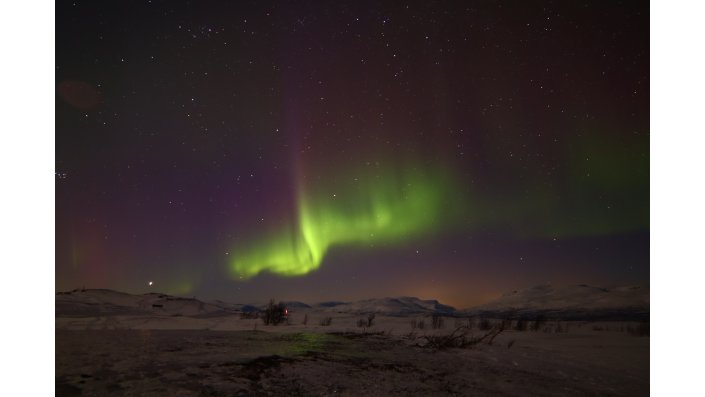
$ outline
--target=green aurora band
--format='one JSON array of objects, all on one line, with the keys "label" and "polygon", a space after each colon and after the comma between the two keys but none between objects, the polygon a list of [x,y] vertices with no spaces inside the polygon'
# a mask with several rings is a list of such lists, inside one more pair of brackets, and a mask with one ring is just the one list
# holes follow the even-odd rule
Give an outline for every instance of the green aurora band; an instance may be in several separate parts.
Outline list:
[{"label": "green aurora band", "polygon": [[295,221],[287,223],[269,237],[236,249],[230,267],[233,277],[249,278],[266,271],[284,276],[295,276],[304,275],[319,268],[330,247],[348,245],[395,244],[435,232],[442,225],[446,228],[456,207],[457,188],[448,169],[437,168],[391,167],[372,166],[347,174],[344,180],[336,176],[324,178],[325,182],[309,188],[300,182],[297,188],[297,212]]},{"label": "green aurora band", "polygon": [[[402,243],[438,232],[442,226],[444,233],[458,227],[469,233],[475,230],[499,230],[517,239],[540,240],[616,234],[649,229],[649,142],[616,141],[604,146],[601,136],[587,136],[576,140],[560,163],[565,165],[558,177],[546,175],[542,168],[526,168],[525,163],[498,160],[482,174],[461,178],[452,164],[430,166],[428,161],[411,159],[342,170],[337,166],[333,174],[320,174],[327,166],[319,163],[315,179],[297,175],[294,215],[275,226],[274,233],[255,233],[252,240],[233,249],[234,255],[228,269],[234,279],[249,278],[265,271],[285,276],[304,275],[319,268],[331,247],[346,246],[366,247]],[[496,186],[495,180],[503,181],[504,185]]]}]

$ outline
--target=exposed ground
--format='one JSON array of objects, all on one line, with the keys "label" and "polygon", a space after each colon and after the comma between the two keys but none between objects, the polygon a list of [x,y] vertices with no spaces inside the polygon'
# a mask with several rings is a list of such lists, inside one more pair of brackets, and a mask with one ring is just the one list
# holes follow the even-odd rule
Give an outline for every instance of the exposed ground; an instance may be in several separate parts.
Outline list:
[{"label": "exposed ground", "polygon": [[[417,339],[408,339],[407,334],[412,331],[408,319],[378,318],[372,329],[355,328],[354,318],[334,319],[334,324],[346,323],[345,327],[320,327],[312,318],[308,325],[265,327],[258,320],[224,319],[201,319],[198,323],[213,325],[196,329],[119,329],[128,324],[149,328],[147,321],[130,322],[120,317],[57,318],[56,343],[56,396],[409,396],[520,396],[532,395],[555,396],[640,396],[649,394],[649,338],[633,336],[619,330],[624,325],[612,324],[610,330],[588,323],[572,323],[566,332],[504,331],[489,345],[485,343],[469,348],[431,349],[418,347],[419,337],[430,330],[416,330]],[[170,318],[152,328],[179,328],[177,322],[186,319]],[[438,334],[448,334],[455,328],[449,318],[443,330],[432,331]],[[230,330],[216,330],[223,324],[243,324]]]}]

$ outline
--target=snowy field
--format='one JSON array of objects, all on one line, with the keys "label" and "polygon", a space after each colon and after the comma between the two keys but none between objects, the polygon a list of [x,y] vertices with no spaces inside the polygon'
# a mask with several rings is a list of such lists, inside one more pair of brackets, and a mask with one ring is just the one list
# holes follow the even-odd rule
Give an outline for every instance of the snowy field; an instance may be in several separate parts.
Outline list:
[{"label": "snowy field", "polygon": [[[371,300],[343,305],[330,303],[313,306],[291,303],[288,324],[267,327],[260,318],[246,318],[246,305],[202,301],[159,294],[131,295],[103,289],[56,294],[56,334],[55,379],[57,396],[529,396],[640,396],[649,394],[649,349],[648,322],[526,321],[471,318],[437,314],[452,309],[436,302],[407,298]],[[377,312],[368,327],[369,311]]]},{"label": "snowy field", "polygon": [[551,395],[647,395],[649,384],[648,338],[635,337],[613,332],[572,333],[556,334],[507,332],[494,340],[492,345],[481,344],[472,348],[435,350],[415,347],[402,337],[359,333],[351,334],[328,333],[315,330],[304,332],[166,330],[118,330],[56,331],[56,395],[228,396],[285,395],[308,396],[341,395],[348,396],[371,395],[381,396],[396,395]]},{"label": "snowy field", "polygon": [[[649,395],[649,338],[630,335],[622,330],[628,323],[561,323],[562,332],[504,330],[489,345],[486,340],[468,348],[433,349],[420,347],[426,334],[446,335],[452,333],[454,319],[445,319],[444,329],[412,331],[409,319],[378,317],[371,328],[358,328],[351,316],[334,317],[330,326],[310,325],[317,320],[312,313],[307,325],[263,326],[259,320],[242,320],[238,318],[198,319],[171,318],[167,319],[85,318],[56,329],[56,396],[358,396],[431,395],[438,396],[601,395],[630,396]],[[469,332],[479,336],[486,332],[475,329]],[[137,325],[132,329],[121,329],[128,324]]]}]

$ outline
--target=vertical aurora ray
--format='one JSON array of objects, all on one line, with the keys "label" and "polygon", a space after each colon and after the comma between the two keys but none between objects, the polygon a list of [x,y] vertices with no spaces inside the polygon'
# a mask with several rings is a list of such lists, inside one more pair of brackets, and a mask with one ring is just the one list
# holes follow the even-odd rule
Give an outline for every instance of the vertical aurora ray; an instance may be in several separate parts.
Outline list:
[{"label": "vertical aurora ray", "polygon": [[270,236],[236,248],[230,268],[233,276],[246,278],[254,276],[263,271],[267,271],[285,276],[303,275],[319,268],[328,250],[335,246],[361,246],[375,244],[398,244],[420,236],[432,233],[451,220],[457,191],[451,179],[449,171],[440,167],[423,169],[410,165],[393,167],[367,167],[327,178],[317,179],[315,184],[299,178],[297,189],[297,213],[293,222],[286,223]]}]

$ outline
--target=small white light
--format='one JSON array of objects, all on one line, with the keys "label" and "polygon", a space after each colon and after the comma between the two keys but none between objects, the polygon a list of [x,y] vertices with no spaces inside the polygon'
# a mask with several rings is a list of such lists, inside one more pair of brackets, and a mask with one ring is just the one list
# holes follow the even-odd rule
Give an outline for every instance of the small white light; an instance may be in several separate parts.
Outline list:
[{"label": "small white light", "polygon": [[152,286],[153,284],[152,280],[151,282],[150,280],[148,283],[149,286]]}]

